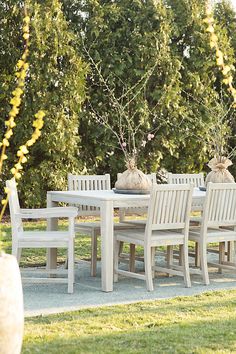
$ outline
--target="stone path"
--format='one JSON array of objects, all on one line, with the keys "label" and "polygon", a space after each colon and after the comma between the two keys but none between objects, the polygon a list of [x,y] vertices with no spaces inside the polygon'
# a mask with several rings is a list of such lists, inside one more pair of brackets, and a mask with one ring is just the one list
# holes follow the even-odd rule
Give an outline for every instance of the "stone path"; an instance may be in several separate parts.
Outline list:
[{"label": "stone path", "polygon": [[119,282],[114,285],[114,291],[110,293],[105,293],[101,291],[101,284],[100,271],[98,268],[98,275],[94,278],[90,276],[89,267],[89,263],[81,261],[76,266],[76,281],[74,289],[74,294],[67,294],[67,285],[57,283],[42,284],[28,283],[23,284],[25,311],[25,317],[72,311],[85,308],[101,306],[123,304],[151,300],[158,300],[171,298],[179,296],[188,296],[198,294],[207,291],[229,289],[236,289],[236,274],[232,272],[221,274],[216,274],[216,269],[212,269],[210,276],[210,285],[206,286],[202,284],[200,276],[196,275],[191,276],[192,282],[192,288],[184,288],[183,278],[175,276],[169,278],[162,274],[154,280],[154,292],[146,292],[145,281],[129,278],[120,278]]}]

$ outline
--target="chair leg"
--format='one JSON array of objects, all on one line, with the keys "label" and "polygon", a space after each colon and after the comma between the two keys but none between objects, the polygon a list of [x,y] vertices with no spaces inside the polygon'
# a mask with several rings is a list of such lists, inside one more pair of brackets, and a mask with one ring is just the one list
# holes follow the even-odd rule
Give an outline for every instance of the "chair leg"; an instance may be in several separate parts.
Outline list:
[{"label": "chair leg", "polygon": [[189,268],[188,251],[188,245],[187,243],[183,245],[180,245],[183,247],[181,247],[183,251],[183,264],[184,278],[185,286],[187,287],[191,287],[191,283],[190,276]]},{"label": "chair leg", "polygon": [[184,256],[184,249],[183,245],[179,245],[179,266],[182,266],[184,263],[184,258],[183,260]]},{"label": "chair leg", "polygon": [[91,236],[91,276],[94,277],[96,276],[97,264],[97,234],[93,232]]},{"label": "chair leg", "polygon": [[200,262],[202,273],[203,281],[205,285],[209,285],[209,278],[207,262],[207,245],[204,243],[200,242],[199,248],[200,254]]},{"label": "chair leg", "polygon": [[195,265],[196,267],[200,267],[200,259],[199,248],[199,244],[197,241],[195,244]]},{"label": "chair leg", "polygon": [[74,279],[74,239],[73,239],[69,241],[68,250],[68,293],[73,293]]},{"label": "chair leg", "polygon": [[119,257],[120,255],[123,251],[124,242],[120,241],[119,244]]},{"label": "chair leg", "polygon": [[[166,258],[167,264],[167,268],[171,268],[173,264],[173,246],[167,246],[167,253]],[[173,276],[171,274],[167,273],[167,276],[169,277]]]},{"label": "chair leg", "polygon": [[16,245],[12,244],[12,255],[16,257],[18,264],[20,263],[21,253],[22,253],[22,249],[20,248]]},{"label": "chair leg", "polygon": [[151,250],[151,254],[152,268],[152,277],[154,280],[155,276],[155,268],[154,270],[155,266],[155,251],[156,251],[155,247],[152,247]]},{"label": "chair leg", "polygon": [[135,244],[130,244],[130,252],[129,267],[129,271],[131,272],[135,272]]},{"label": "chair leg", "polygon": [[118,282],[118,275],[117,270],[118,272],[119,257],[120,241],[116,241],[115,239],[114,244],[114,274],[113,276],[114,282]]},{"label": "chair leg", "polygon": [[[225,260],[225,244],[227,243],[223,242],[220,242],[219,245],[219,264],[222,264]],[[220,273],[222,273],[222,269],[220,266],[218,269],[218,273],[222,274]]]},{"label": "chair leg", "polygon": [[227,244],[227,261],[229,262],[233,262],[232,255],[232,247],[233,249],[232,244],[233,246],[232,242],[228,241]]},{"label": "chair leg", "polygon": [[144,254],[145,272],[146,282],[147,290],[149,291],[153,291],[154,287],[153,289],[152,271],[152,264],[151,251],[151,247],[144,247]]}]

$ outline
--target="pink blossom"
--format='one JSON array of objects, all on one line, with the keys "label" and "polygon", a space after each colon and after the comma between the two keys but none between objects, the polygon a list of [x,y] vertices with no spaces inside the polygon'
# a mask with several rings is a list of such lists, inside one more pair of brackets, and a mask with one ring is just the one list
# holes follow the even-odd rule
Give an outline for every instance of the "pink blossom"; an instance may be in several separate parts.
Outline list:
[{"label": "pink blossom", "polygon": [[154,134],[150,134],[150,132],[147,136],[147,138],[149,141],[153,139],[154,138]]},{"label": "pink blossom", "polygon": [[126,147],[127,143],[126,145],[126,142],[123,142],[122,145],[122,147]]},{"label": "pink blossom", "polygon": [[141,146],[145,147],[145,146],[147,142],[148,141],[143,140]]}]

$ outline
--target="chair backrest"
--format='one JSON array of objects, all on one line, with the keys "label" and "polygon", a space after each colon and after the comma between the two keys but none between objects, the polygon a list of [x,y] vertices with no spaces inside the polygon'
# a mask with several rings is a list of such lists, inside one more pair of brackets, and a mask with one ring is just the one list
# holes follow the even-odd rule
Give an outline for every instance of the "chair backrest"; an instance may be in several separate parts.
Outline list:
[{"label": "chair backrest", "polygon": [[152,231],[159,230],[176,229],[183,230],[186,236],[189,226],[189,220],[191,208],[193,190],[194,186],[189,184],[187,185],[182,184],[178,185],[174,185],[162,184],[161,185],[155,184],[151,192],[150,201],[148,212],[146,228],[147,238],[152,236]]},{"label": "chair backrest", "polygon": [[170,184],[188,184],[190,183],[194,185],[194,187],[204,186],[205,185],[204,180],[204,175],[203,173],[193,174],[178,174],[168,173],[167,176],[167,183]]},{"label": "chair backrest", "polygon": [[203,219],[202,226],[205,230],[209,227],[232,226],[236,227],[236,183],[214,183],[208,182],[207,187],[206,196],[203,211]]},{"label": "chair backrest", "polygon": [[[109,174],[101,175],[78,175],[68,174],[68,190],[78,191],[95,190],[111,190],[110,176]],[[89,216],[98,215],[100,214],[99,209],[99,208],[81,205],[79,206],[78,207],[79,215],[84,216]]]},{"label": "chair backrest", "polygon": [[12,231],[12,236],[13,240],[17,236],[18,232],[19,232],[23,231],[23,227],[22,220],[19,216],[16,215],[20,213],[20,207],[17,189],[16,182],[14,178],[13,179],[6,181],[6,186],[9,190],[9,205],[11,221]]}]

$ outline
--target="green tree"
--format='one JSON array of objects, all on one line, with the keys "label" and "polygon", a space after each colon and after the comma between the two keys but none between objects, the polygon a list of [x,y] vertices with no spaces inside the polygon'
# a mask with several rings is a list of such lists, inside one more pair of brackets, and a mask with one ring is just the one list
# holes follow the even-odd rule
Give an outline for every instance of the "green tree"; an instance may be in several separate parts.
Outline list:
[{"label": "green tree", "polygon": [[[178,58],[172,57],[170,49],[171,37],[171,24],[168,10],[163,2],[129,0],[111,1],[100,1],[89,0],[82,2],[64,1],[65,12],[78,36],[78,44],[88,61],[88,54],[100,68],[102,76],[117,100],[127,108],[134,121],[134,126],[141,124],[139,131],[143,132],[154,129],[157,133],[153,144],[147,144],[145,149],[140,152],[138,165],[145,171],[156,171],[167,152],[176,148],[172,143],[173,139],[173,127],[180,118],[180,114],[176,110],[180,97],[179,93],[180,63]],[[80,132],[83,144],[88,148],[85,152],[88,170],[99,172],[110,171],[115,179],[116,173],[124,170],[124,159],[117,147],[117,142],[113,138],[110,132],[95,124],[93,117],[94,110],[100,115],[107,114],[115,126],[120,117],[115,111],[106,89],[91,64],[91,73],[88,78],[88,101],[80,123]],[[139,91],[141,86],[137,84],[154,65],[156,66],[144,90]],[[143,137],[139,135],[139,140]]]},{"label": "green tree", "polygon": [[[21,191],[21,196],[26,205],[37,206],[45,204],[46,198],[46,191],[58,188],[61,189],[66,187],[67,173],[83,169],[83,163],[78,156],[81,145],[78,130],[78,116],[81,109],[81,105],[85,97],[85,79],[87,67],[75,48],[75,38],[73,33],[69,30],[67,22],[64,17],[59,0],[50,0],[38,1],[31,0],[27,2],[31,19],[30,49],[29,60],[30,67],[26,85],[24,101],[18,118],[14,136],[9,151],[9,159],[6,165],[4,178],[9,177],[9,170],[15,158],[16,148],[29,138],[32,131],[30,124],[34,115],[41,107],[46,113],[45,124],[41,139],[32,149],[24,174],[24,183],[20,183]],[[20,34],[23,14],[22,9],[22,1],[12,0],[0,1],[0,22],[1,26],[0,41],[0,79],[2,83],[2,88],[0,94],[0,115],[2,130],[4,130],[4,121],[10,109],[8,102],[12,90],[14,86],[14,70],[22,49],[22,43]]]},{"label": "green tree", "polygon": [[[176,55],[181,61],[181,67],[180,71],[181,79],[181,108],[183,112],[182,120],[178,132],[176,129],[176,137],[179,141],[179,147],[177,153],[164,162],[167,169],[179,172],[192,172],[202,170],[205,164],[209,160],[211,151],[210,145],[212,130],[212,126],[218,124],[220,120],[218,115],[214,114],[214,107],[221,104],[222,87],[220,74],[216,64],[215,52],[210,48],[209,41],[209,36],[206,32],[204,22],[206,0],[193,0],[190,2],[186,0],[166,0],[172,15],[173,20],[172,25],[172,43],[171,48],[173,55]],[[232,50],[230,46],[229,40],[224,30],[219,25],[218,29],[220,42],[227,52],[229,61],[232,63]],[[218,112],[227,112],[228,108],[224,104]]]}]

